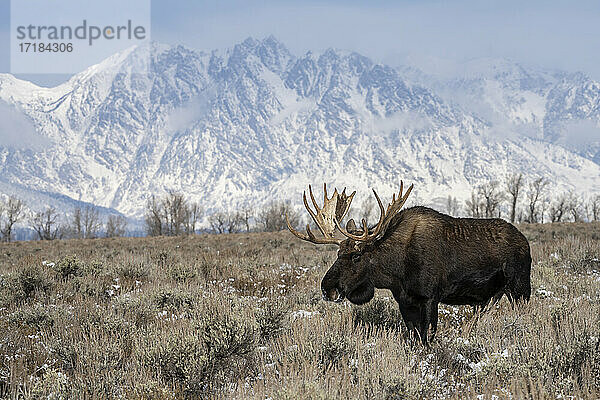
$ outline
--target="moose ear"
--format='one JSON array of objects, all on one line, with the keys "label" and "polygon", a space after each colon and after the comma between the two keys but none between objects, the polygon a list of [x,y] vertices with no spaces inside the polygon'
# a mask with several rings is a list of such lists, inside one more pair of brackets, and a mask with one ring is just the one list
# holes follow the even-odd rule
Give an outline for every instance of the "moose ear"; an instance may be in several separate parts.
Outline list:
[{"label": "moose ear", "polygon": [[357,230],[355,222],[353,219],[349,219],[346,225],[346,231],[349,232],[354,232]]}]

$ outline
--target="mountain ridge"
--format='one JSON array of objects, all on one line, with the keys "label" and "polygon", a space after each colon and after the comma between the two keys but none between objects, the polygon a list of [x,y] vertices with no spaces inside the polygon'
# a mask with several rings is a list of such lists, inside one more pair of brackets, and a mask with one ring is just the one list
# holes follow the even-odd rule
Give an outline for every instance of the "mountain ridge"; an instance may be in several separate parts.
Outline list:
[{"label": "mountain ridge", "polygon": [[[38,88],[8,75],[0,75],[0,100],[29,118],[35,131],[50,143],[42,149],[15,149],[0,143],[2,181],[45,192],[52,192],[113,209],[133,217],[141,217],[147,196],[170,189],[184,192],[190,199],[200,201],[208,213],[221,209],[233,209],[249,203],[259,207],[273,199],[289,199],[299,206],[301,192],[308,183],[326,182],[359,190],[359,200],[369,195],[368,187],[376,187],[383,196],[392,194],[401,179],[415,183],[414,202],[441,206],[448,193],[464,201],[476,185],[521,170],[529,179],[547,175],[555,188],[600,192],[600,167],[594,155],[572,148],[547,134],[552,126],[579,118],[594,126],[600,113],[593,105],[600,88],[588,78],[553,82],[550,88],[534,76],[527,87],[503,88],[499,78],[463,82],[464,92],[492,108],[490,113],[469,110],[449,93],[439,94],[453,82],[427,86],[414,83],[397,68],[379,64],[355,52],[332,50],[295,56],[272,36],[259,40],[250,38],[226,50],[203,52],[184,47],[153,44],[119,53],[71,78],[68,82],[53,88]],[[553,114],[539,110],[541,93],[551,100]],[[148,74],[131,72],[147,61]],[[574,94],[576,101],[569,102],[568,93]]]}]

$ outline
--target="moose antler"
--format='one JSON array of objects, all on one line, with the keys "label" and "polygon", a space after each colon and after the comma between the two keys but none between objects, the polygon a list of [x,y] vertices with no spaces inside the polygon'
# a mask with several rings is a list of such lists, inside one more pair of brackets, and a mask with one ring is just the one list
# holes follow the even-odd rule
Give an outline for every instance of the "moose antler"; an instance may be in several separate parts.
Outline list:
[{"label": "moose antler", "polygon": [[412,183],[411,185],[403,196],[403,183],[401,180],[400,189],[397,200],[395,194],[393,195],[392,202],[385,210],[383,205],[378,195],[373,188],[373,192],[380,208],[380,218],[376,226],[373,228],[371,233],[369,233],[368,227],[366,219],[362,218],[362,228],[363,230],[361,235],[357,235],[350,233],[340,225],[341,220],[335,220],[336,227],[339,229],[342,234],[351,239],[364,242],[374,240],[381,234],[385,233],[392,219],[400,210],[405,203],[413,188]]},{"label": "moose antler", "polygon": [[306,192],[303,193],[303,200],[305,207],[322,234],[324,238],[317,238],[310,229],[309,223],[306,227],[307,236],[292,228],[286,213],[286,220],[289,230],[298,238],[318,244],[339,244],[345,239],[339,239],[334,237],[337,221],[341,221],[347,213],[353,198],[356,192],[348,196],[345,192],[345,187],[340,195],[336,188],[331,198],[328,198],[326,184],[324,184],[324,202],[323,207],[319,207],[314,197],[311,186],[309,184],[309,192],[311,200],[316,212],[312,210],[307,201]]}]

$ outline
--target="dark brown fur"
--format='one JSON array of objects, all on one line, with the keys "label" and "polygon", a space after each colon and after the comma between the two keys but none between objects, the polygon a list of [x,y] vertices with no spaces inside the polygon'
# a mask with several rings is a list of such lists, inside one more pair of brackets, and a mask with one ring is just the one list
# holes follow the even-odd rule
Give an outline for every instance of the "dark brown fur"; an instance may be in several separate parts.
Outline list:
[{"label": "dark brown fur", "polygon": [[389,289],[398,303],[404,320],[409,330],[417,333],[426,344],[430,325],[434,334],[437,327],[438,313],[438,304],[485,306],[492,298],[499,299],[504,293],[512,301],[529,299],[531,293],[530,278],[531,260],[529,242],[515,226],[501,219],[486,219],[454,218],[425,207],[413,207],[402,211],[396,216],[383,237],[374,242],[363,243],[348,239],[341,244],[337,259],[322,280],[322,291],[326,299],[342,301],[344,297],[356,304],[364,304],[373,298],[375,288]]}]

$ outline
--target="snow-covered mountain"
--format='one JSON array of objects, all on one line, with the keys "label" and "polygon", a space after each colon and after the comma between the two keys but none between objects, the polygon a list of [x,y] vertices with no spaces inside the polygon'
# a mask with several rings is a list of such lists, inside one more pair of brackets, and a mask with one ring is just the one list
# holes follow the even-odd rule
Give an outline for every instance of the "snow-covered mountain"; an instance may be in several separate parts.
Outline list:
[{"label": "snow-covered mountain", "polygon": [[[290,199],[299,205],[301,192],[310,183],[326,182],[359,190],[359,197],[370,195],[367,188],[374,187],[388,197],[402,180],[416,183],[412,200],[427,204],[441,204],[449,194],[465,200],[474,187],[487,180],[503,180],[507,173],[520,170],[530,179],[545,175],[560,190],[600,191],[600,149],[568,139],[570,130],[578,127],[582,133],[599,122],[600,85],[580,74],[539,73],[500,64],[500,72],[491,76],[471,75],[459,80],[413,83],[420,74],[379,64],[359,54],[331,49],[295,57],[273,36],[260,41],[250,38],[228,50],[206,53],[179,46],[152,45],[119,53],[54,88],[42,88],[7,75],[0,75],[0,158],[0,189],[16,185],[39,193],[55,193],[116,210],[131,216],[141,216],[148,196],[175,189],[198,201],[209,211],[252,203],[257,207],[273,199]],[[148,74],[132,73],[142,60],[149,60]]]},{"label": "snow-covered mountain", "polygon": [[477,59],[465,63],[448,65],[441,60],[429,60],[427,73],[414,65],[424,65],[424,60],[409,60],[398,69],[412,83],[422,85],[437,93],[446,101],[459,107],[493,124],[506,135],[517,136],[525,136],[558,144],[600,164],[600,84],[583,74],[529,67],[504,59]]}]

